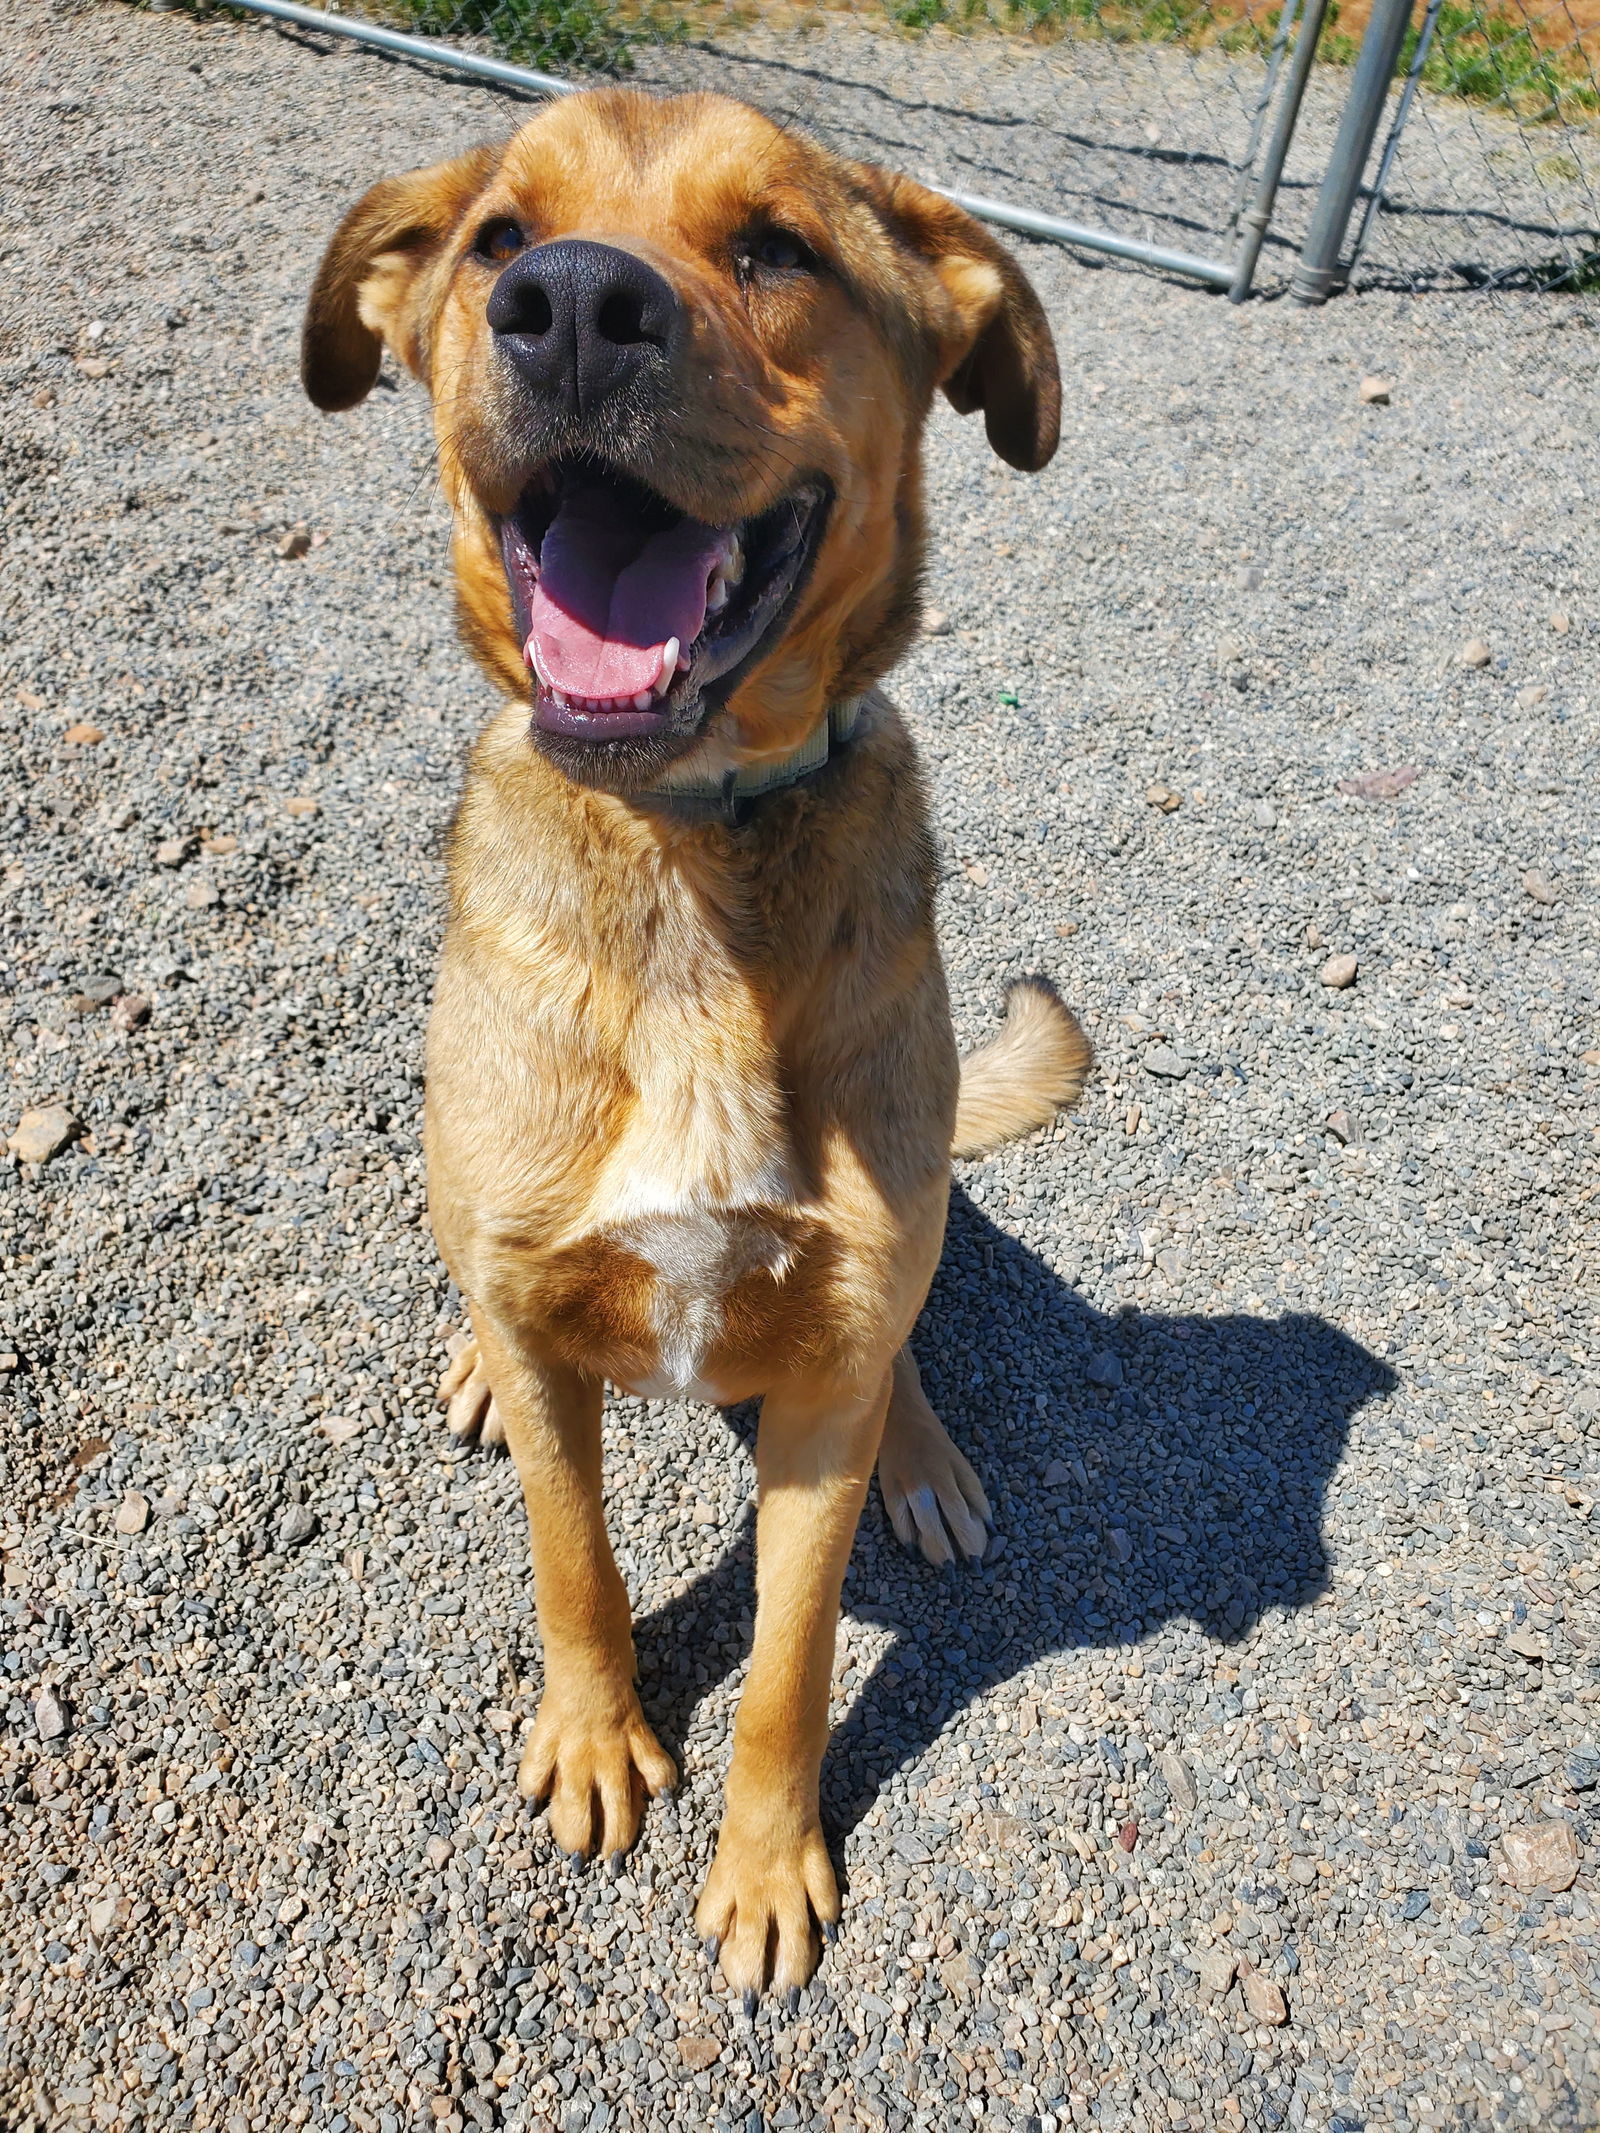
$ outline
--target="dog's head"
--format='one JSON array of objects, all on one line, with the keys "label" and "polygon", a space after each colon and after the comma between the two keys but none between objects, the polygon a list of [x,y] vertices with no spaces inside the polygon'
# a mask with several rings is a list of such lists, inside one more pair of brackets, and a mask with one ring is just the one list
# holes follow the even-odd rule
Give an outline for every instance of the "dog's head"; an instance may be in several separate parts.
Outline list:
[{"label": "dog's head", "polygon": [[534,741],[572,778],[621,792],[644,787],[713,732],[724,764],[794,749],[837,697],[858,694],[895,662],[915,625],[922,538],[918,446],[933,392],[984,416],[993,448],[1020,469],[1043,467],[1058,441],[1059,386],[1052,340],[1039,303],[1008,251],[959,208],[910,180],[838,159],[732,100],[602,91],[556,102],[506,144],[377,185],[348,213],[322,262],[305,321],[303,378],[312,401],[328,411],[354,406],[375,384],[385,343],[431,389],[444,483],[455,514],[455,558],[464,631],[491,675],[515,693],[532,692]]}]

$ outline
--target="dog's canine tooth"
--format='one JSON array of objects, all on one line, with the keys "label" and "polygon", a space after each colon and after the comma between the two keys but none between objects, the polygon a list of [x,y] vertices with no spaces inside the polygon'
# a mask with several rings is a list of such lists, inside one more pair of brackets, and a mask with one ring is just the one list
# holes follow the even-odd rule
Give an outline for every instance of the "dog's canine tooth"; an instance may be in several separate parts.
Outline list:
[{"label": "dog's canine tooth", "polygon": [[678,637],[671,637],[662,647],[660,665],[655,686],[665,691],[680,664],[687,665],[680,657],[681,647]]}]

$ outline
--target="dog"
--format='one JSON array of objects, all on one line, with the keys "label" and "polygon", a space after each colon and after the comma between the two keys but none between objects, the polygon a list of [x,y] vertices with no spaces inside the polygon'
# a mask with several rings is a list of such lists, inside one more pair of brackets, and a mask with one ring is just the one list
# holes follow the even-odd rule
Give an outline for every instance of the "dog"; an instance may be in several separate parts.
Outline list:
[{"label": "dog", "polygon": [[990,1521],[983,1488],[925,1400],[908,1342],[942,1250],[951,1161],[1046,1123],[1084,1084],[1091,1051],[1073,1016],[1042,981],[1013,988],[996,1039],[959,1061],[932,919],[936,867],[921,776],[905,723],[877,688],[917,629],[924,531],[919,449],[934,393],[983,418],[992,448],[1019,470],[1045,466],[1059,439],[1059,372],[1043,308],[1009,251],[956,205],[906,178],[838,157],[733,100],[606,89],[560,99],[507,141],[374,186],[346,215],[320,264],[304,321],[303,384],[321,410],[350,409],[375,385],[386,348],[431,391],[463,636],[506,703],[477,741],[449,846],[449,914],[427,1044],[425,1138],[432,1226],[473,1328],[440,1388],[451,1429],[509,1445],[526,1500],[546,1686],[518,1770],[565,1853],[621,1855],[674,1772],[637,1699],[628,1597],[608,1545],[600,1488],[603,1385],[727,1405],[759,1396],[756,1624],[716,1850],[695,1923],[734,1991],[797,1996],[836,1930],[840,1901],[818,1810],[841,1581],[874,1466],[895,1532],[936,1564],[983,1553]]}]

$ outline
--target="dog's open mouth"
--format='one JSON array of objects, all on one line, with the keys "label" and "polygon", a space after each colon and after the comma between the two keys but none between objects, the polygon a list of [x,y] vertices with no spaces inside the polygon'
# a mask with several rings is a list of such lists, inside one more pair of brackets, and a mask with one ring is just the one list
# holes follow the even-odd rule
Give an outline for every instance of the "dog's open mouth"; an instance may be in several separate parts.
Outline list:
[{"label": "dog's open mouth", "polygon": [[723,525],[706,524],[680,511],[640,483],[591,462],[556,462],[542,471],[501,526],[502,552],[526,661],[535,682],[535,723],[543,732],[572,741],[638,741],[673,727],[690,731],[783,625],[815,550],[827,498],[821,482],[802,485],[758,517]]}]

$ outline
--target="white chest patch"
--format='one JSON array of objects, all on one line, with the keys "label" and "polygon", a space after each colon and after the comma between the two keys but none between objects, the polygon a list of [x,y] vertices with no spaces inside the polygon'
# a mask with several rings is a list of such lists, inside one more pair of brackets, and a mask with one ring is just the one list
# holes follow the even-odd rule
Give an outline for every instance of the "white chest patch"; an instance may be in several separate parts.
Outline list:
[{"label": "white chest patch", "polygon": [[754,1211],[700,1209],[676,1213],[658,1213],[610,1227],[609,1236],[653,1267],[656,1277],[651,1316],[657,1347],[657,1368],[649,1380],[628,1388],[643,1398],[686,1396],[717,1402],[719,1393],[702,1377],[704,1362],[722,1330],[724,1298],[739,1279],[761,1270],[781,1281],[789,1266],[789,1249],[780,1236]]}]

